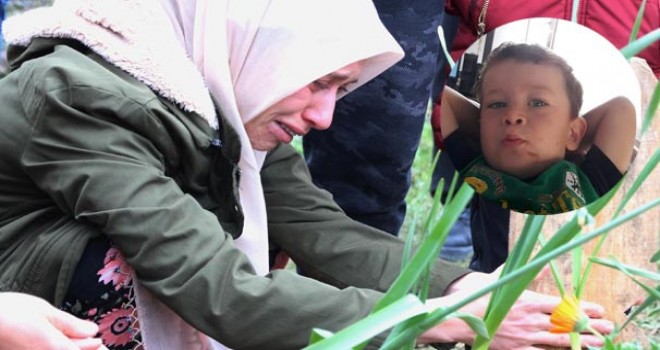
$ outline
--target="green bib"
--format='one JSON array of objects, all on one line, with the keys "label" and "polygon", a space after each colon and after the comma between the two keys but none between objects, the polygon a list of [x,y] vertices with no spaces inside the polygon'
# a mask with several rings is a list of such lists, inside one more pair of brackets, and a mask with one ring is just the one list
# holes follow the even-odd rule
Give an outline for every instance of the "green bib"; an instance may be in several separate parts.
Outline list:
[{"label": "green bib", "polygon": [[529,214],[556,214],[578,209],[590,203],[598,198],[597,193],[586,176],[574,163],[562,160],[552,165],[532,181],[523,181],[511,175],[495,170],[486,163],[483,157],[479,157],[468,165],[462,174],[467,182],[481,195],[485,198],[500,203],[505,208]]}]

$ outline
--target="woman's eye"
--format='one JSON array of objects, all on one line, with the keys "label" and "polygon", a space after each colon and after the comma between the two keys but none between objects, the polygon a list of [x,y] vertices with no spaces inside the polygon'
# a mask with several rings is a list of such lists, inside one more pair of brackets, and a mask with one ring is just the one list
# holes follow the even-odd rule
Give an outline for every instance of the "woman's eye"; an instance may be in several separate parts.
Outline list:
[{"label": "woman's eye", "polygon": [[535,99],[529,102],[529,104],[530,106],[535,107],[541,107],[549,105],[545,102],[546,101]]},{"label": "woman's eye", "polygon": [[493,109],[497,109],[506,107],[506,103],[505,102],[497,101],[495,102],[491,102],[486,105],[487,108]]},{"label": "woman's eye", "polygon": [[346,86],[340,86],[338,89],[338,93],[344,94],[348,93],[349,90],[348,89]]},{"label": "woman's eye", "polygon": [[324,90],[328,88],[329,87],[328,84],[323,81],[319,80],[317,80],[313,82],[313,85],[316,90]]}]

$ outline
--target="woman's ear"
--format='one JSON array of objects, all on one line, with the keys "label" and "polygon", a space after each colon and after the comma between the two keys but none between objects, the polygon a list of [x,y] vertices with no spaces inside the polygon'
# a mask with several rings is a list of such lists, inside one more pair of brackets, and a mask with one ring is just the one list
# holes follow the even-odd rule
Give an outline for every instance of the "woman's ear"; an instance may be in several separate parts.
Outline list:
[{"label": "woman's ear", "polygon": [[582,140],[587,130],[587,124],[584,118],[578,117],[572,120],[569,125],[569,134],[567,139],[566,148],[569,151],[576,151],[581,145]]}]

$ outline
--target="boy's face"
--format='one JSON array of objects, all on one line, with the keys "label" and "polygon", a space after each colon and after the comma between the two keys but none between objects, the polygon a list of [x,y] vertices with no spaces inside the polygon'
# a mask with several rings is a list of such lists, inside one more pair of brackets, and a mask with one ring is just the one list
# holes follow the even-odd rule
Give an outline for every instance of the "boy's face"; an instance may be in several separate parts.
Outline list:
[{"label": "boy's face", "polygon": [[564,158],[567,149],[572,150],[577,149],[584,130],[578,124],[583,123],[582,118],[574,118],[570,114],[570,103],[565,86],[564,78],[559,68],[552,65],[544,64],[524,63],[513,60],[506,60],[496,63],[490,67],[483,78],[480,118],[480,135],[483,155],[490,166],[497,170],[525,179],[536,176],[556,162]]}]

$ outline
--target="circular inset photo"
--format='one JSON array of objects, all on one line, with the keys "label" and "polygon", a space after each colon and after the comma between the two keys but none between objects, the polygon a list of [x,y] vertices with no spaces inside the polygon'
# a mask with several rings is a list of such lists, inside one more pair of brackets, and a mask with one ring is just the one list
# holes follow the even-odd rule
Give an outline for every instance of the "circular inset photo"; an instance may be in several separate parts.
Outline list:
[{"label": "circular inset photo", "polygon": [[637,128],[640,124],[640,88],[632,69],[619,50],[597,33],[581,25],[560,19],[531,18],[510,23],[485,34],[467,50],[453,68],[443,92],[441,106],[441,130],[446,152],[464,179],[485,199],[495,201],[505,208],[524,213],[545,215],[568,212],[585,206],[607,193],[623,178],[633,159]]}]

